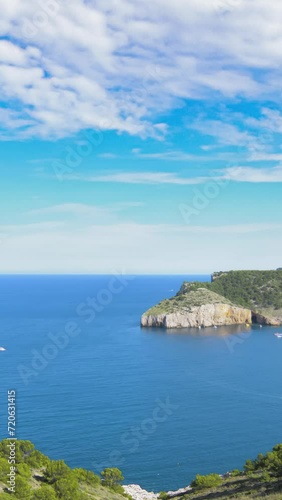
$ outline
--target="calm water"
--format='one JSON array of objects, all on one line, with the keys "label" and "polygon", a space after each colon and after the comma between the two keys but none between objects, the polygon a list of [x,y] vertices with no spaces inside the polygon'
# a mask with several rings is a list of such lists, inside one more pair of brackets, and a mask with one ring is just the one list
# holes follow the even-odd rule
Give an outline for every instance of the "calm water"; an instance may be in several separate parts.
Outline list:
[{"label": "calm water", "polygon": [[[139,326],[140,314],[150,306],[177,291],[186,276],[138,277],[118,286],[114,284],[115,295],[100,291],[109,289],[112,283],[109,276],[29,277],[1,276],[0,281],[0,345],[6,348],[7,352],[0,352],[0,438],[7,437],[6,424],[6,390],[18,389],[18,438],[31,439],[41,451],[55,459],[64,458],[70,466],[99,470],[107,466],[118,466],[124,472],[126,483],[138,483],[146,488],[158,491],[187,485],[196,473],[221,472],[242,466],[246,458],[255,456],[281,441],[281,420],[282,400],[281,377],[282,342],[272,334],[282,328],[254,328],[246,335],[243,328],[196,330],[188,335],[186,331],[141,330]],[[59,338],[66,326],[81,330],[79,335],[59,339],[57,348],[50,339],[50,333]],[[99,311],[93,320],[85,303],[88,298],[96,298]]]}]

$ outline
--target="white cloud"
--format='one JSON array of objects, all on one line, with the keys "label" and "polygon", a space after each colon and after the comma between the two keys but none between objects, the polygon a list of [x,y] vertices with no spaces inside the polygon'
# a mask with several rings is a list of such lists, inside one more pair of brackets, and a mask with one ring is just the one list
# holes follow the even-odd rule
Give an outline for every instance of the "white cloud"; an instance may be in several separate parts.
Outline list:
[{"label": "white cloud", "polygon": [[34,209],[29,212],[29,215],[41,215],[58,214],[56,215],[65,214],[70,214],[76,216],[91,215],[98,216],[105,213],[107,209],[103,207],[99,207],[91,205],[82,204],[76,203],[64,203],[66,204],[55,205],[37,209]]},{"label": "white cloud", "polygon": [[122,172],[93,175],[77,175],[73,174],[65,175],[64,180],[99,183],[145,184],[192,185],[202,184],[212,182],[218,182],[226,180],[234,182],[269,183],[282,182],[282,166],[279,165],[271,168],[257,168],[245,166],[236,166],[218,170],[214,170],[210,175],[206,176],[185,177],[173,172]]},{"label": "white cloud", "polygon": [[198,131],[207,136],[210,136],[216,139],[217,143],[221,145],[234,145],[239,148],[243,147],[252,148],[256,145],[256,149],[260,148],[259,142],[256,136],[247,131],[241,131],[234,125],[224,121],[214,120],[210,120],[206,119],[199,121],[193,122],[190,126],[194,129]]},{"label": "white cloud", "polygon": [[[129,273],[173,273],[210,272],[218,269],[247,268],[271,268],[280,266],[281,254],[281,224],[255,224],[228,226],[189,226],[130,224],[116,224],[114,225],[93,225],[69,230],[61,227],[54,228],[50,227],[14,227],[12,231],[5,231],[5,227],[1,226],[0,231],[3,237],[0,247],[0,272],[10,272],[109,273],[121,269]],[[211,232],[217,236],[211,239]]]},{"label": "white cloud", "polygon": [[[280,96],[282,31],[281,26],[282,4],[277,0],[253,0],[234,2],[220,0],[220,5],[209,0],[153,0],[149,3],[132,0],[88,0],[56,0],[23,2],[19,0],[10,0],[1,4],[0,36],[13,40],[0,42],[0,66],[2,97],[12,108],[19,121],[17,137],[41,136],[49,138],[67,136],[85,128],[102,128],[146,136],[161,137],[166,131],[165,123],[158,124],[158,114],[178,106],[182,99],[192,98],[205,99],[218,96],[259,98],[271,95],[274,100]],[[8,122],[7,127],[11,126],[11,135],[15,135],[15,122]],[[103,126],[106,116],[108,123]]]},{"label": "white cloud", "polygon": [[68,175],[64,176],[65,179],[72,180],[78,180],[88,182],[97,182],[135,184],[163,184],[188,185],[199,184],[212,179],[209,177],[199,177],[191,178],[181,177],[174,173],[160,172],[122,172],[116,173],[90,176]]},{"label": "white cloud", "polygon": [[209,157],[207,156],[203,156],[191,154],[180,151],[170,151],[155,153],[146,153],[142,152],[139,150],[135,151],[132,152],[139,158],[144,159],[149,159],[169,161],[176,161],[180,162],[193,161],[209,161]]},{"label": "white cloud", "polygon": [[44,215],[70,216],[78,218],[82,221],[89,217],[92,219],[97,219],[98,222],[105,222],[105,218],[109,217],[118,213],[126,210],[130,208],[137,208],[144,205],[143,203],[135,201],[137,202],[121,202],[107,205],[103,206],[98,206],[79,203],[67,203],[56,205],[49,206],[31,210],[26,214],[30,216]]},{"label": "white cloud", "polygon": [[242,167],[233,167],[226,169],[223,174],[223,178],[232,181],[240,182],[263,183],[269,183],[282,182],[282,166],[281,165],[271,168],[264,168]]}]

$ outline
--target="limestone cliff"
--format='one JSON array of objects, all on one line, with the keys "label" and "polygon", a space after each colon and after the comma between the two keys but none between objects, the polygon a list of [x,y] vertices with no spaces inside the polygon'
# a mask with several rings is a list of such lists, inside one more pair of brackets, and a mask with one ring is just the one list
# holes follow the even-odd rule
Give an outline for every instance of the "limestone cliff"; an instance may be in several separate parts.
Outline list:
[{"label": "limestone cliff", "polygon": [[251,310],[234,305],[228,299],[205,288],[199,288],[196,290],[182,293],[170,299],[162,301],[161,303],[144,313],[141,319],[141,325],[144,327],[185,328],[192,327],[202,327],[217,326],[252,323],[252,314]]}]

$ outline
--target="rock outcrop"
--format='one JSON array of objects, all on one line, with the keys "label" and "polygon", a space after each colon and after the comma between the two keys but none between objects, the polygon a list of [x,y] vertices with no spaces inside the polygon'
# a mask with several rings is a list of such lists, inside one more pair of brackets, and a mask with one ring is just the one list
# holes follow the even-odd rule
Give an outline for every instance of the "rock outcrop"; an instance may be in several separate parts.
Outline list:
[{"label": "rock outcrop", "polygon": [[228,300],[221,296],[204,288],[199,288],[195,291],[191,291],[177,296],[169,300],[166,300],[144,313],[141,319],[141,326],[146,327],[181,328],[218,326],[252,323],[252,314],[251,310],[239,307],[233,304]]},{"label": "rock outcrop", "polygon": [[271,326],[280,326],[282,323],[282,319],[281,315],[276,317],[269,315],[256,312],[252,312],[252,319],[253,323],[257,323],[259,324]]},{"label": "rock outcrop", "polygon": [[194,327],[205,327],[229,325],[251,323],[252,314],[250,310],[219,303],[220,304],[208,304],[197,307],[192,307],[189,312],[181,311],[166,314],[164,313],[158,315],[144,314],[141,319],[141,326],[146,327],[183,328]]},{"label": "rock outcrop", "polygon": [[133,499],[134,500],[157,500],[159,497],[159,495],[151,492],[147,492],[147,491],[142,489],[139,485],[131,484],[132,485],[123,486],[125,493],[130,495]]}]

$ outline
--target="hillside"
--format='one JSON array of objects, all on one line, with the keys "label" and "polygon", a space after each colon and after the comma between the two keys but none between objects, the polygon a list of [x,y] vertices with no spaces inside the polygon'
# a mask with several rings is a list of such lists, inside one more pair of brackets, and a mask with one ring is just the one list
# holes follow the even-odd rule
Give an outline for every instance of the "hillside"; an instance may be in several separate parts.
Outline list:
[{"label": "hillside", "polygon": [[[119,469],[105,469],[106,473],[102,473],[103,480],[92,472],[80,468],[70,469],[63,460],[53,461],[35,449],[33,444],[29,441],[16,441],[15,458],[16,486],[15,493],[9,494],[7,490],[7,484],[10,467],[8,463],[10,453],[8,440],[2,440],[0,444],[0,500],[7,500],[13,497],[22,500],[121,500],[132,497],[125,494],[119,483],[123,479]],[[282,499],[282,444],[275,446],[271,452],[264,454],[260,454],[255,460],[247,460],[243,471],[235,470],[222,476],[215,474],[204,476],[197,475],[186,492],[162,492],[157,495],[160,500],[167,500],[171,498],[178,500],[240,499],[238,500],[267,498],[271,500]],[[140,495],[133,500],[142,500]],[[148,494],[147,498],[151,498],[152,494]]]},{"label": "hillside", "polygon": [[220,326],[225,325],[251,323],[251,315],[250,311],[234,304],[227,298],[217,293],[202,286],[200,287],[196,286],[192,289],[184,289],[174,297],[163,301],[158,304],[144,313],[141,319],[141,325],[145,327],[149,327],[153,326],[157,327],[174,328]]},{"label": "hillside", "polygon": [[[234,303],[241,306],[256,310],[271,308],[278,311],[282,309],[282,269],[274,271],[232,271],[224,273],[214,273],[212,276],[212,282],[204,284],[206,288],[225,297]],[[185,282],[180,291],[183,292],[189,290],[193,290],[193,284]],[[195,282],[195,287],[203,286],[203,284]]]},{"label": "hillside", "polygon": [[0,442],[0,500],[7,500],[13,498],[24,500],[119,500],[124,500],[131,497],[125,495],[122,487],[119,483],[123,478],[118,476],[117,469],[107,469],[110,473],[104,477],[103,483],[100,477],[92,472],[81,469],[70,469],[63,460],[53,461],[35,449],[33,444],[29,441],[17,441],[15,456],[16,469],[15,492],[8,493],[7,487],[12,486],[7,483],[10,470],[9,460],[10,450],[8,446],[11,441],[5,440]]},{"label": "hillside", "polygon": [[[234,271],[213,273],[211,283],[195,282],[184,282],[180,290],[175,297],[165,300],[148,310],[142,317],[161,315],[168,315],[180,312],[186,314],[191,312],[191,308],[201,305],[214,304],[227,304],[247,310],[251,311],[251,319],[247,321],[273,325],[278,325],[282,323],[282,268],[275,271]],[[140,322],[145,326],[161,326],[152,324],[147,325]],[[215,325],[224,324],[221,320],[219,323],[214,322]],[[205,288],[206,293],[202,292]],[[234,323],[237,322],[235,317]]]}]

